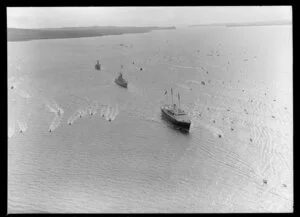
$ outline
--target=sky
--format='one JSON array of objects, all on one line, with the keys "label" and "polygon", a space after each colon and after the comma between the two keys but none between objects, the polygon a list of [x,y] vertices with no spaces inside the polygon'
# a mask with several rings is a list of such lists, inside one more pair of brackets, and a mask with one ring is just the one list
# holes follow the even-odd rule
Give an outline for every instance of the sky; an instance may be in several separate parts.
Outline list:
[{"label": "sky", "polygon": [[227,23],[232,22],[236,23],[255,22],[282,21],[292,21],[292,6],[233,6],[211,7],[199,7],[193,6],[191,7],[7,7],[7,27],[12,28],[49,28],[72,27],[97,26],[179,26],[205,24],[218,23]]}]

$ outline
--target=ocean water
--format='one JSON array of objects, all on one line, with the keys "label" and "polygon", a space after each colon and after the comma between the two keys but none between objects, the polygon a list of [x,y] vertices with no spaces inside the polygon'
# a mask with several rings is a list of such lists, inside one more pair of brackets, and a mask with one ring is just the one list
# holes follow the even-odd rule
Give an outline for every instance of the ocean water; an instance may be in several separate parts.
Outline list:
[{"label": "ocean water", "polygon": [[[293,212],[293,163],[292,26],[265,26],[261,27],[230,27],[181,28],[174,30],[153,31],[149,33],[72,39],[39,40],[23,42],[8,42],[8,213],[31,213],[48,212],[55,213],[160,212],[197,212],[201,213],[240,212]],[[181,97],[181,107],[188,112],[192,122],[189,134],[182,133],[161,118],[160,106],[167,101],[171,103],[170,88],[174,91],[174,99],[177,103],[177,92]],[[122,66],[125,79],[129,81],[128,89],[123,89],[113,82]],[[99,59],[103,70],[97,72],[94,67]],[[163,95],[167,89],[168,95]]]}]

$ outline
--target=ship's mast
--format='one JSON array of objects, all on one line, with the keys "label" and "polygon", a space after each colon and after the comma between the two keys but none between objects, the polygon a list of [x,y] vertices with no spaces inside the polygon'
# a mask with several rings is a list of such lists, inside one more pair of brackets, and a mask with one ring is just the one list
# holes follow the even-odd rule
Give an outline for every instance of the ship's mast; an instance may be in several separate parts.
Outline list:
[{"label": "ship's mast", "polygon": [[164,95],[166,96],[166,104],[168,104],[168,94],[166,90]]},{"label": "ship's mast", "polygon": [[180,108],[180,96],[178,92],[178,96],[179,106],[179,110]]},{"label": "ship's mast", "polygon": [[172,101],[172,106],[174,106],[173,101],[173,92],[171,87],[171,91]]},{"label": "ship's mast", "polygon": [[166,95],[167,99],[167,105],[168,103],[168,94]]},{"label": "ship's mast", "polygon": [[120,75],[118,76],[122,77],[122,73],[123,65],[122,63],[120,71]]}]

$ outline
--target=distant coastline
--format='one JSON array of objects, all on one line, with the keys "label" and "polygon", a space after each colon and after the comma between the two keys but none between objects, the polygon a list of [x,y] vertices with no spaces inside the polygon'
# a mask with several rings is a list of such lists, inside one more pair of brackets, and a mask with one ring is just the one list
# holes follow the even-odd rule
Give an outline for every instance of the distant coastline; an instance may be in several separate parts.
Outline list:
[{"label": "distant coastline", "polygon": [[292,25],[292,21],[278,21],[276,22],[260,22],[242,23],[221,23],[205,24],[193,25],[189,25],[189,27],[207,27],[211,26],[228,27],[234,27],[251,26],[266,26],[283,25]]},{"label": "distant coastline", "polygon": [[125,27],[109,26],[104,27],[75,27],[55,28],[33,29],[8,28],[7,29],[7,41],[28,41],[32,40],[51,39],[76,38],[85,37],[93,37],[111,35],[116,35],[134,33],[146,33],[154,30],[175,29],[177,28],[173,27]]}]

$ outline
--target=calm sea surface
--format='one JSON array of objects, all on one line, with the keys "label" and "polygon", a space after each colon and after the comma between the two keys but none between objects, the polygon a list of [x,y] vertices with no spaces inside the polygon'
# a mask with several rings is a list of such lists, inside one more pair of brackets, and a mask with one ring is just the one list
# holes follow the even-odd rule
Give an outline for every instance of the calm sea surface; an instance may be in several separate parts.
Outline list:
[{"label": "calm sea surface", "polygon": [[[72,39],[40,40],[24,42],[8,42],[8,213],[49,212],[56,213],[79,212],[293,212],[293,137],[292,82],[292,26],[266,26],[261,27],[214,27],[153,31],[149,33]],[[171,103],[170,88],[173,88],[175,103],[180,92],[181,105],[189,114],[192,120],[190,134],[185,134],[175,129],[161,118],[160,106],[167,101]],[[128,89],[121,88],[113,82],[122,66],[125,79],[129,81]],[[96,71],[94,66],[99,58],[102,71]],[[163,95],[167,89],[168,96]]]}]

